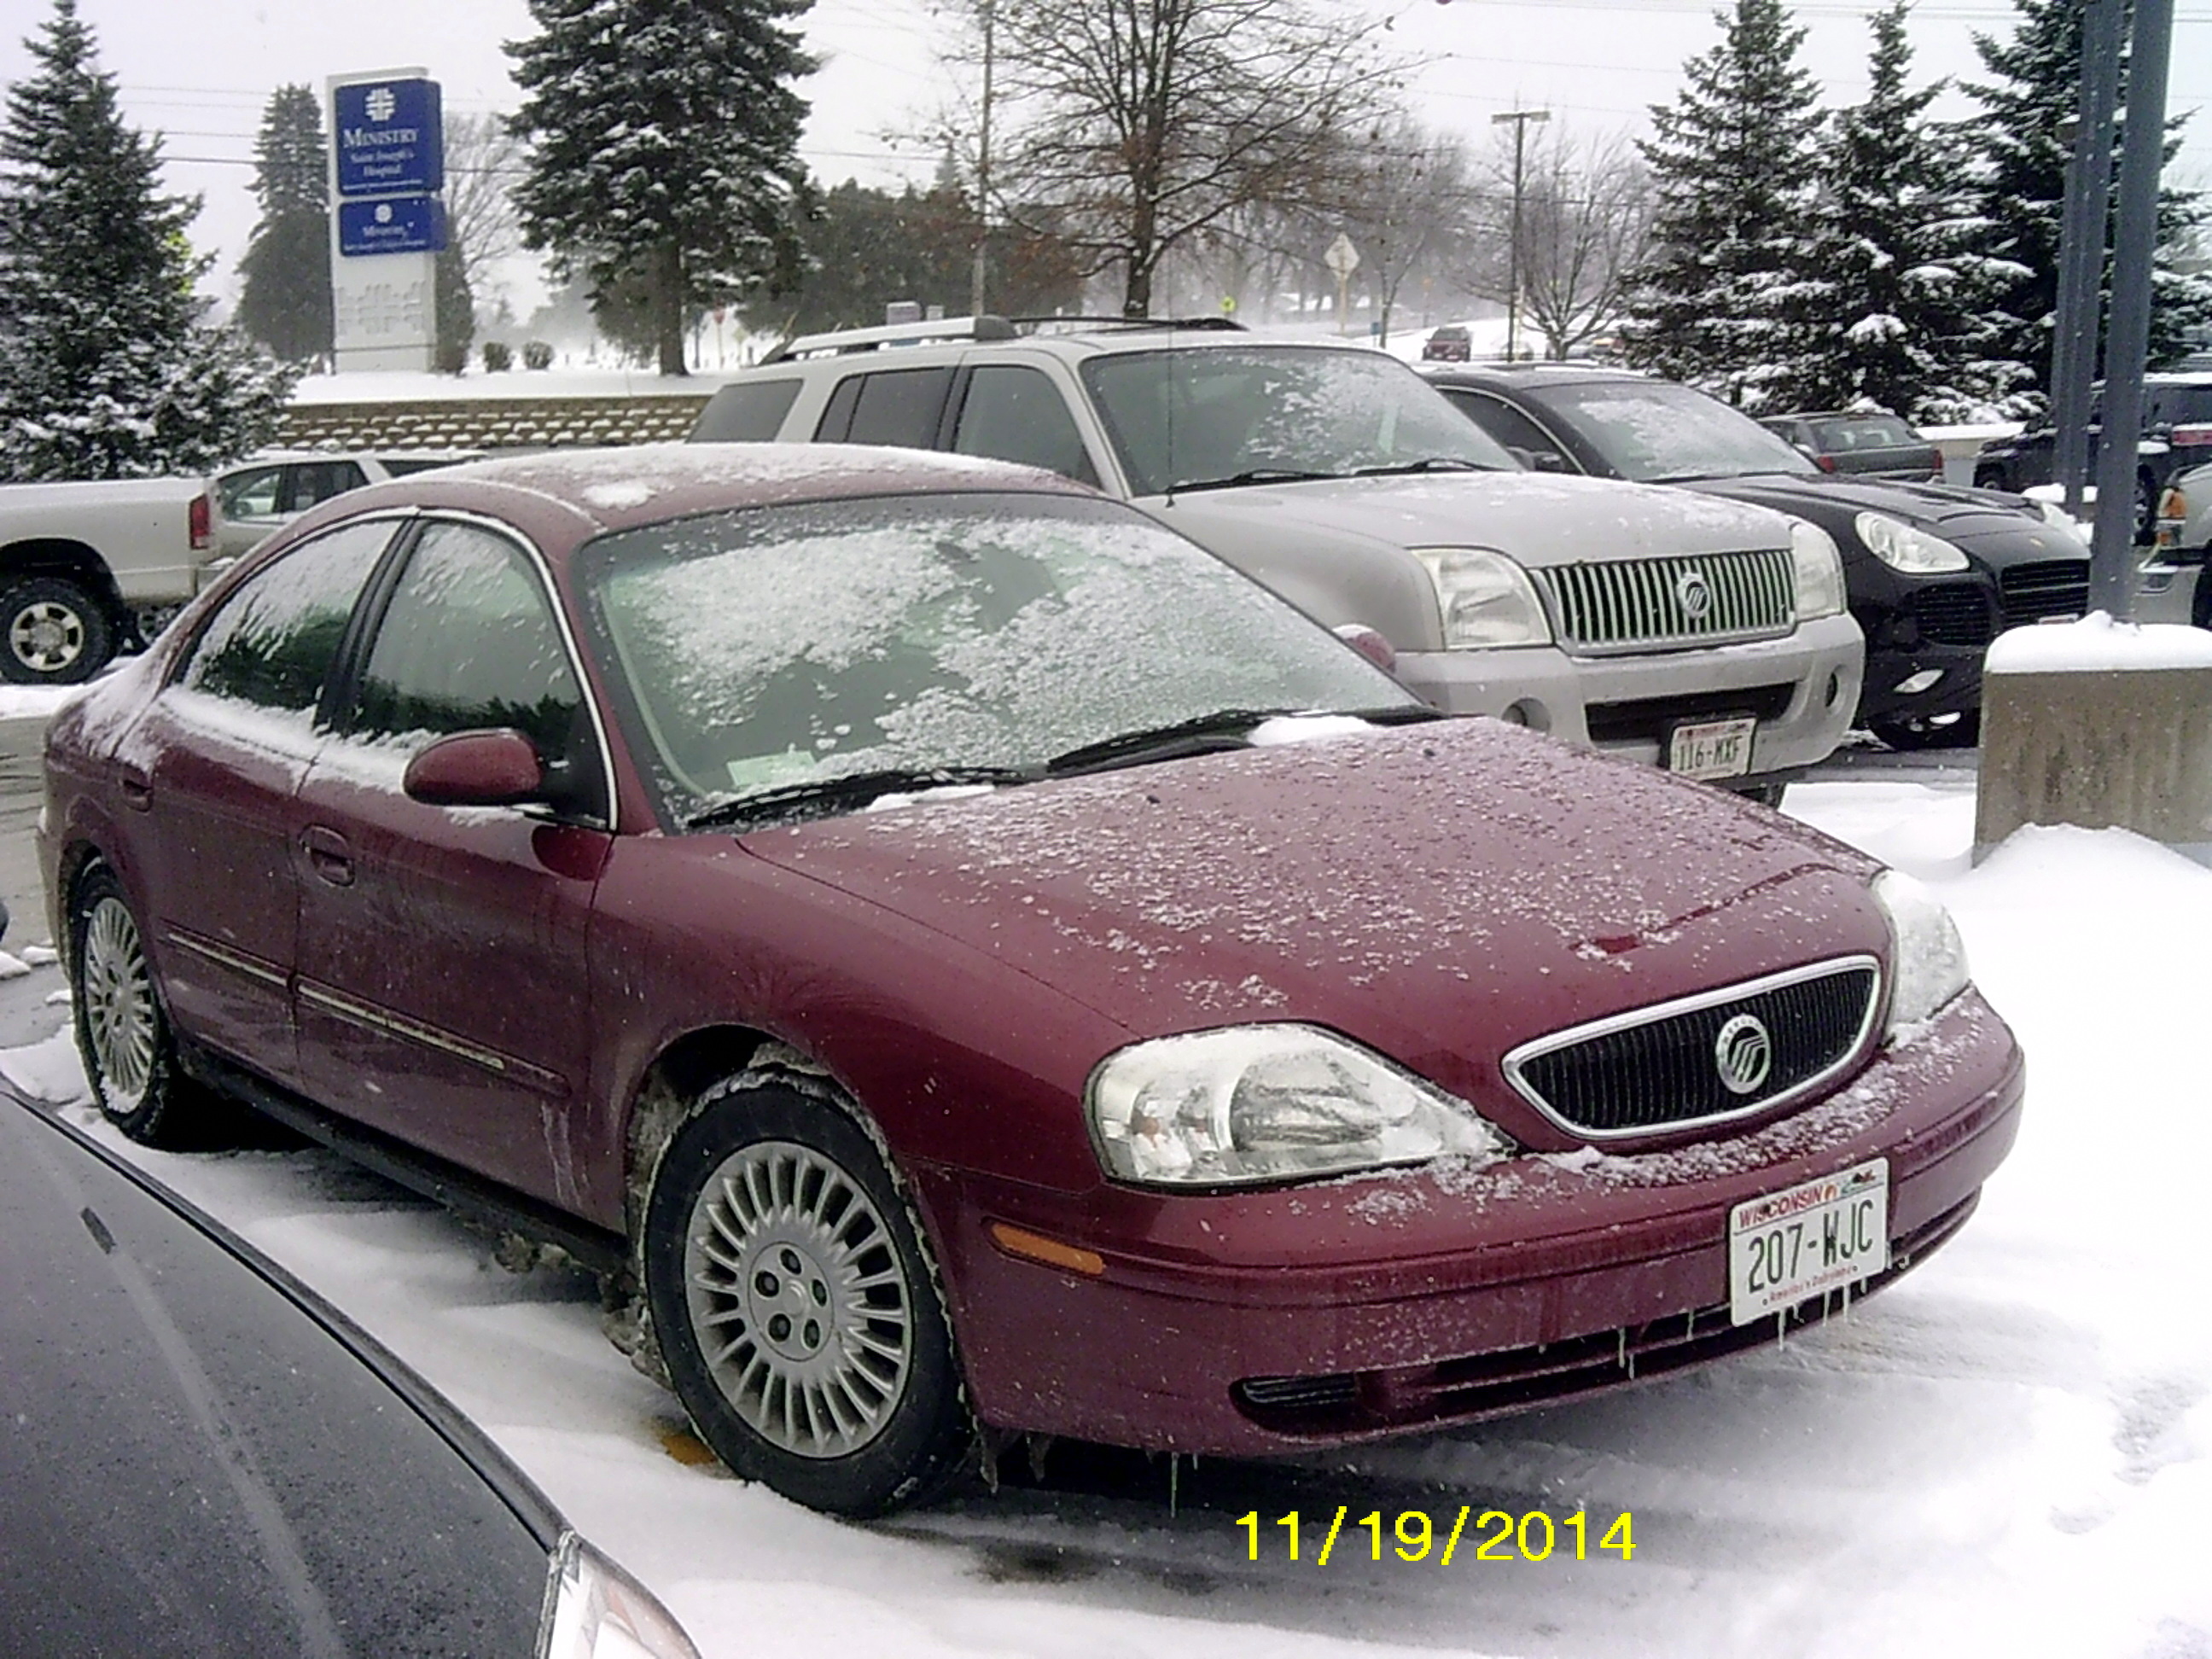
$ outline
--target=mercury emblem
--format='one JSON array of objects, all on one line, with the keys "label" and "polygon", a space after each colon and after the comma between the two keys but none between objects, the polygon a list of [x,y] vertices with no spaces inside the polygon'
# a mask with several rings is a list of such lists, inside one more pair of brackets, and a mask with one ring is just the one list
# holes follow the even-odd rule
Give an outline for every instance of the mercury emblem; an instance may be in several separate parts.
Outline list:
[{"label": "mercury emblem", "polygon": [[1702,621],[1712,609],[1712,591],[1709,580],[1702,571],[1692,569],[1685,572],[1678,577],[1674,585],[1675,595],[1686,617],[1692,621]]},{"label": "mercury emblem", "polygon": [[1768,1078],[1772,1060],[1771,1042],[1768,1030],[1756,1016],[1747,1013],[1735,1016],[1723,1024],[1716,1038],[1714,1050],[1716,1066],[1723,1085],[1735,1095],[1747,1096],[1759,1089]]}]

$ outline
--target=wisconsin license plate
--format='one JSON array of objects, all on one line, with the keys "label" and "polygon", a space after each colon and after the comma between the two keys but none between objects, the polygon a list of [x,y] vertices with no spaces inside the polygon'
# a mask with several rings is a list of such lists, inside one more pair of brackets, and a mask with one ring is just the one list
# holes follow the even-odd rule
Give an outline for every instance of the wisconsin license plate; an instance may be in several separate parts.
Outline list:
[{"label": "wisconsin license plate", "polygon": [[1748,717],[1679,726],[1673,729],[1668,744],[1668,769],[1675,774],[1702,781],[1738,776],[1749,771],[1756,720]]},{"label": "wisconsin license plate", "polygon": [[1732,1323],[1743,1325],[1885,1271],[1889,1262],[1887,1213],[1888,1170],[1886,1158],[1737,1205],[1730,1212],[1728,1243]]}]

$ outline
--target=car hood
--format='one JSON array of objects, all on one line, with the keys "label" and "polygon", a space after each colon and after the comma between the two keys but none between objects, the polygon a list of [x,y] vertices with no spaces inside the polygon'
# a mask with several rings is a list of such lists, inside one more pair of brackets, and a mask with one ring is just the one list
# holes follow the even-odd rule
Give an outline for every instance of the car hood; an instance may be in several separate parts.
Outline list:
[{"label": "car hood", "polygon": [[896,913],[1060,990],[1143,1038],[1242,1021],[1297,1020],[1337,1029],[1485,1105],[1504,1095],[1499,1059],[1518,1042],[1592,1018],[1848,953],[1887,954],[1887,931],[1866,886],[1875,866],[1852,851],[1742,799],[1490,720],[1453,720],[1206,756],[747,835],[742,844],[757,856]]},{"label": "car hood", "polygon": [[1265,536],[1272,523],[1327,530],[1350,538],[1402,547],[1478,546],[1504,552],[1522,564],[1537,566],[1788,546],[1788,526],[1755,506],[1669,489],[1573,476],[1501,471],[1317,480],[1193,491],[1139,503],[1206,545],[1224,532],[1234,540]]},{"label": "car hood", "polygon": [[1813,520],[1851,546],[1858,541],[1847,525],[1859,512],[1879,512],[1961,544],[2042,536],[2048,546],[2044,557],[2080,556],[2081,548],[2066,544],[2075,538],[2046,524],[2037,512],[2024,508],[2020,497],[2002,492],[1961,486],[1814,473],[1808,474],[1763,474],[1691,482],[1689,488],[1708,496],[1754,503]]}]

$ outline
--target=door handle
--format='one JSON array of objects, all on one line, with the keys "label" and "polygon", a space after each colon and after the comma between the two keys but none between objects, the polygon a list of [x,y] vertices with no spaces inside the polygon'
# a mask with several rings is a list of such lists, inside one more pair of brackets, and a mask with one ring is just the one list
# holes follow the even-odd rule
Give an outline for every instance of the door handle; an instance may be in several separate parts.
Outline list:
[{"label": "door handle", "polygon": [[337,832],[323,826],[311,826],[302,833],[301,842],[311,867],[324,882],[335,886],[349,886],[354,881],[354,866],[349,843]]},{"label": "door handle", "polygon": [[118,778],[118,790],[126,805],[136,811],[143,811],[149,810],[152,802],[153,788],[150,778],[143,773],[128,766],[119,769]]}]

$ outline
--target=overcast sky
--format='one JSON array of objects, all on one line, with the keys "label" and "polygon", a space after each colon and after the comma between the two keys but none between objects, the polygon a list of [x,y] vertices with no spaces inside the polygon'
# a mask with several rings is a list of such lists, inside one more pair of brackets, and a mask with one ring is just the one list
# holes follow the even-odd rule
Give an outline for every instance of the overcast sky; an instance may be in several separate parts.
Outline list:
[{"label": "overcast sky", "polygon": [[[194,240],[220,254],[216,285],[227,295],[253,222],[250,158],[261,106],[275,85],[351,71],[420,64],[441,82],[449,110],[510,110],[516,98],[501,44],[531,30],[524,0],[80,0],[132,120],[164,133],[171,187],[205,198]],[[1417,110],[1429,123],[1487,142],[1492,112],[1516,106],[1550,108],[1560,125],[1590,133],[1643,130],[1648,105],[1673,97],[1682,61],[1717,38],[1709,0],[1317,0],[1392,19],[1391,38],[1424,62],[1413,83]],[[936,158],[886,137],[887,130],[921,128],[928,112],[971,90],[936,55],[951,27],[930,0],[817,0],[805,23],[809,47],[825,64],[802,88],[812,104],[805,158],[824,181],[927,179]],[[1974,76],[1973,33],[2008,33],[2013,13],[2006,0],[1921,0],[1911,27],[1920,78]],[[1863,94],[1870,0],[1808,0],[1794,9],[1810,32],[1803,58],[1838,103]],[[2172,83],[2175,112],[2212,105],[2212,0],[2179,0]],[[0,78],[14,81],[27,66],[21,42],[51,15],[45,0],[0,0]],[[2212,111],[2194,120],[2176,174],[2187,183],[2212,183]]]}]

